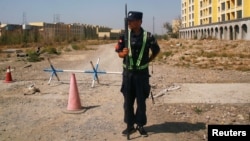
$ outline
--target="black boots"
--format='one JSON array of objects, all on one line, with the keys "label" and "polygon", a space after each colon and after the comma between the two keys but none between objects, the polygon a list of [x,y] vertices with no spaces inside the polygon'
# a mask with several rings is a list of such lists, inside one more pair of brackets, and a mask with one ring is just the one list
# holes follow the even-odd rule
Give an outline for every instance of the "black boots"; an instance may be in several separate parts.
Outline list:
[{"label": "black boots", "polygon": [[148,135],[143,126],[138,126],[137,125],[136,130],[138,130],[141,136],[145,137],[149,136]]},{"label": "black boots", "polygon": [[128,131],[127,127],[124,131],[123,129],[122,133],[123,135],[127,135],[128,133],[131,134],[136,132],[136,130],[133,125]]},{"label": "black boots", "polygon": [[123,129],[122,133],[123,135],[127,135],[128,133],[131,134],[135,133],[136,131],[137,130],[140,134],[141,136],[146,137],[149,135],[147,133],[143,126],[137,126],[135,129],[133,125],[128,131],[127,127],[124,131]]}]

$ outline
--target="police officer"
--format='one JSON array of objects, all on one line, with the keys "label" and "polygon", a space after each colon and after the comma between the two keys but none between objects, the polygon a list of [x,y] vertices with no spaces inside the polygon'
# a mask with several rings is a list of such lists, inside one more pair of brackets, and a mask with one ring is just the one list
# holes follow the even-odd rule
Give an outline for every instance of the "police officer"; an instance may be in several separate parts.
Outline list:
[{"label": "police officer", "polygon": [[[147,132],[145,131],[144,126],[147,122],[146,109],[146,100],[148,97],[150,92],[149,73],[149,67],[148,69],[149,64],[157,55],[160,51],[160,48],[156,40],[153,35],[145,30],[141,27],[143,14],[142,12],[134,11],[130,11],[128,14],[128,28],[129,26],[128,35],[128,47],[125,46],[124,35],[121,35],[115,50],[120,58],[123,58],[123,79],[121,89],[121,91],[124,97],[124,121],[129,126],[121,133],[125,135],[127,134],[131,134],[137,131],[143,136],[148,136]],[[134,105],[136,99],[136,109],[134,113]]]}]

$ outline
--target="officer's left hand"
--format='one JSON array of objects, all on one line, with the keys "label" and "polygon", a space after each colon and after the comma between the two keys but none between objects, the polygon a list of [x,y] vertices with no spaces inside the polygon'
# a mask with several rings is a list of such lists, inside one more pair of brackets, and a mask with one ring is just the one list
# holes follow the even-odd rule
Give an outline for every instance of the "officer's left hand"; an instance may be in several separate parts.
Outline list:
[{"label": "officer's left hand", "polygon": [[119,57],[122,58],[126,57],[128,55],[129,51],[127,47],[125,47],[125,49],[124,47],[122,51],[118,53]]}]

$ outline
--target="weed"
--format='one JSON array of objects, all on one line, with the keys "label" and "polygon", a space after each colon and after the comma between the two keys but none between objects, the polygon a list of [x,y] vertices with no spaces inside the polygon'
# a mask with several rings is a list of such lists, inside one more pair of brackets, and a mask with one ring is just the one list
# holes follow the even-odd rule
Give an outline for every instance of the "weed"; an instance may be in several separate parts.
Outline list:
[{"label": "weed", "polygon": [[193,109],[196,114],[201,114],[203,112],[201,108],[197,107],[193,107],[195,108]]}]

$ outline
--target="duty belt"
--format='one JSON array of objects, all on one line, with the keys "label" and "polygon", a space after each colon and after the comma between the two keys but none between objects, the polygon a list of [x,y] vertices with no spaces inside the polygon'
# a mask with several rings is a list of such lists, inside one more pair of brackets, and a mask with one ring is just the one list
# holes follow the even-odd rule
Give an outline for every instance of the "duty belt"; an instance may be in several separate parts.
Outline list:
[{"label": "duty belt", "polygon": [[[141,66],[135,67],[129,66],[128,69],[131,70],[135,69],[136,70],[142,70],[148,67],[148,63],[146,64]],[[123,68],[127,68],[125,63],[124,65],[123,63]]]}]

